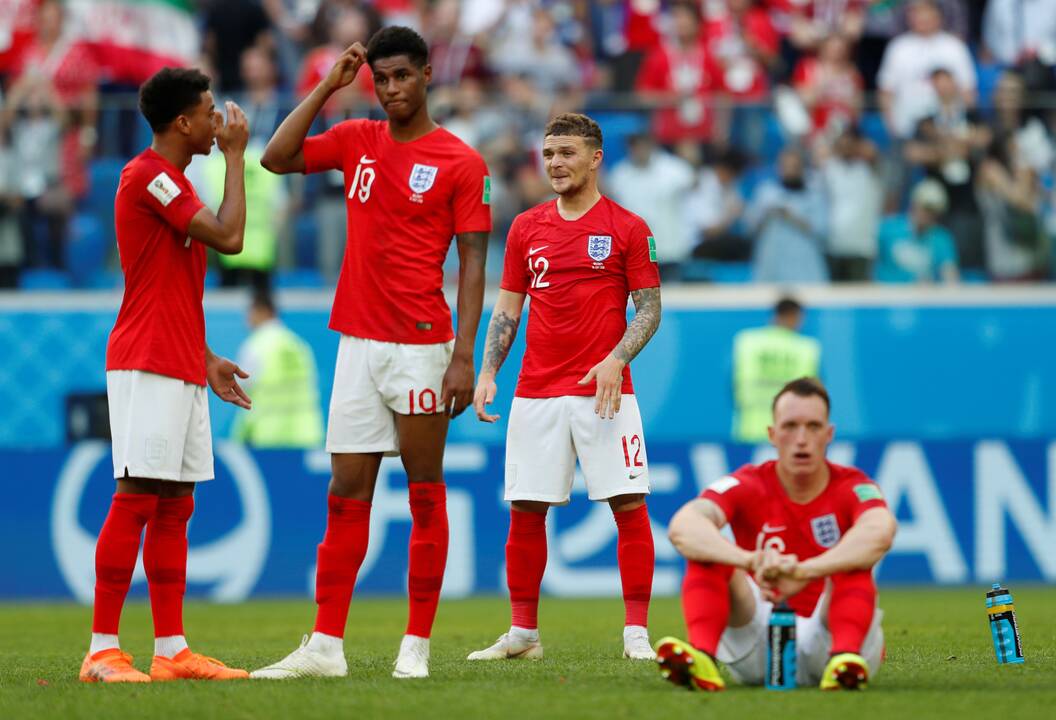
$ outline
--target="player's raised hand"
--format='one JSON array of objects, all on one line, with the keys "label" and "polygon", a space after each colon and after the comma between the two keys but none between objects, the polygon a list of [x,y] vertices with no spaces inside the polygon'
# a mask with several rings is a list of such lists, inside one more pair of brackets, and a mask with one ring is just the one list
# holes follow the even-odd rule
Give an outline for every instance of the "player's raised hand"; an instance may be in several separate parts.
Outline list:
[{"label": "player's raised hand", "polygon": [[472,358],[464,358],[456,355],[452,359],[443,378],[441,393],[441,404],[445,412],[452,418],[457,417],[473,402],[474,394],[474,370]]},{"label": "player's raised hand", "polygon": [[613,419],[620,409],[622,397],[622,374],[625,363],[620,360],[610,353],[607,357],[590,369],[586,375],[577,383],[581,385],[587,385],[596,380],[597,385],[594,410],[601,418]]},{"label": "player's raised hand", "polygon": [[249,132],[248,121],[245,114],[239,106],[233,101],[227,101],[225,105],[226,111],[226,122],[219,130],[217,134],[217,144],[219,148],[225,155],[230,154],[243,155],[247,146],[249,138]]},{"label": "player's raised hand", "polygon": [[479,420],[489,423],[494,423],[501,417],[497,414],[488,414],[484,407],[492,403],[497,393],[497,386],[493,377],[482,374],[478,379],[476,389],[474,394],[473,405]]},{"label": "player's raised hand", "polygon": [[331,91],[335,91],[352,83],[361,67],[365,64],[367,55],[365,47],[359,41],[350,46],[338,57],[325,80]]},{"label": "player's raised hand", "polygon": [[251,409],[252,401],[238,383],[236,377],[245,379],[250,376],[236,364],[228,359],[215,355],[210,352],[207,356],[206,366],[207,372],[207,380],[211,389],[221,399],[244,409]]}]

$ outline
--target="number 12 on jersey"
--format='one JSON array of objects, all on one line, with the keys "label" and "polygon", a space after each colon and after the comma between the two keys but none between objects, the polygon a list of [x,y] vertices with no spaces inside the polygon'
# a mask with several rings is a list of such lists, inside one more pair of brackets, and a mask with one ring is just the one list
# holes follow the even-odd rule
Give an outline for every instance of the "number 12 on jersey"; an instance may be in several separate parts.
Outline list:
[{"label": "number 12 on jersey", "polygon": [[527,260],[528,264],[528,269],[532,276],[530,287],[538,289],[550,287],[550,282],[543,279],[549,269],[549,263],[547,258],[540,256],[535,257],[529,256]]}]

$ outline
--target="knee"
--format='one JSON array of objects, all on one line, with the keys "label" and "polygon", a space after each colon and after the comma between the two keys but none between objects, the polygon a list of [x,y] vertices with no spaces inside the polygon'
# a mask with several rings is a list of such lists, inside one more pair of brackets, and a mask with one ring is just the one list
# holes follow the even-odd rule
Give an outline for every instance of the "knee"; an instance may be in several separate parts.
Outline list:
[{"label": "knee", "polygon": [[511,508],[519,512],[545,515],[548,511],[550,504],[545,502],[531,501],[511,501]]},{"label": "knee", "polygon": [[634,494],[620,495],[607,499],[611,509],[614,513],[624,512],[637,509],[645,504],[645,494]]},{"label": "knee", "polygon": [[373,478],[369,477],[363,473],[335,468],[332,475],[328,490],[330,494],[348,499],[370,502],[373,496]]}]

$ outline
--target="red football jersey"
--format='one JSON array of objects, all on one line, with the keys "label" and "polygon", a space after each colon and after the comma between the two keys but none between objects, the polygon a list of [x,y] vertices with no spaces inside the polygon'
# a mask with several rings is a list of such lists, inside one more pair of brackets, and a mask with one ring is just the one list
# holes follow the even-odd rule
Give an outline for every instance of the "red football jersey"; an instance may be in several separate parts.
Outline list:
[{"label": "red football jersey", "polygon": [[306,139],[303,148],[306,173],[340,169],[344,173],[348,228],[346,247],[329,327],[348,336],[410,344],[443,343],[453,338],[451,314],[443,294],[443,265],[454,234],[491,231],[490,182],[486,165],[478,153],[442,127],[404,144],[391,138],[386,121],[352,120],[339,123],[324,133]]},{"label": "red football jersey", "polygon": [[[776,462],[771,461],[757,466],[747,465],[707,487],[700,496],[716,503],[725,513],[737,543],[743,549],[751,551],[772,547],[782,553],[796,554],[801,560],[817,556],[834,546],[865,510],[886,505],[878,486],[859,470],[829,463],[830,481],[821,494],[809,503],[799,504],[790,500],[776,473]],[[824,581],[820,579],[809,584],[800,592],[787,601],[800,616],[810,616],[824,587]]]},{"label": "red football jersey", "polygon": [[[604,196],[582,218],[568,222],[558,214],[556,199],[517,215],[508,234],[501,288],[530,296],[525,353],[515,395],[520,397],[539,398],[572,395],[595,395],[597,384],[579,385],[577,381],[614,349],[626,330],[628,293],[637,289],[660,286],[653,238],[645,221]],[[622,393],[633,393],[629,365],[624,368]]]},{"label": "red football jersey", "polygon": [[120,259],[125,281],[122,303],[108,343],[106,370],[142,370],[205,386],[206,382],[205,357],[205,326],[202,300],[206,267],[206,247],[187,236],[192,217],[204,206],[182,172],[153,150],[147,149],[128,163],[123,169],[115,199],[115,227]]}]

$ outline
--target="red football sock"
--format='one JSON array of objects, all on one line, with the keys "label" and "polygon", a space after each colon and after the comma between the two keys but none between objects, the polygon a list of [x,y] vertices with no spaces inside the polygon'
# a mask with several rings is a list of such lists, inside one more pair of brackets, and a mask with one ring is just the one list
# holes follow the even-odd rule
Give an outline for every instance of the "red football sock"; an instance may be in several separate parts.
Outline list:
[{"label": "red football sock", "polygon": [[688,631],[690,644],[714,656],[716,652],[721,636],[727,625],[730,611],[729,583],[734,571],[734,567],[713,563],[703,563],[688,561],[682,591],[683,610]]},{"label": "red football sock", "polygon": [[408,581],[409,613],[406,634],[426,638],[430,636],[439,600],[447,558],[449,535],[446,501],[446,487],[441,483],[409,483],[409,501],[412,518],[412,527],[410,536]]},{"label": "red football sock", "polygon": [[316,588],[317,615],[314,631],[336,637],[343,637],[350,603],[357,574],[367,551],[371,503],[330,494],[328,498],[328,514],[327,527],[322,543],[318,546],[317,555]]},{"label": "red football sock", "polygon": [[547,560],[546,514],[520,511],[511,508],[511,521],[506,549],[507,579],[511,602],[512,626],[527,629],[537,629],[540,588]]},{"label": "red football sock", "polygon": [[831,576],[832,592],[828,617],[828,623],[832,637],[832,654],[846,652],[859,653],[872,622],[877,600],[877,589],[871,571],[861,570]]},{"label": "red football sock", "polygon": [[186,569],[188,548],[187,525],[194,508],[193,494],[184,496],[159,498],[154,515],[148,523],[143,547],[143,560],[148,582],[155,633],[155,637],[170,637],[184,634],[182,621],[183,601],[186,589]]},{"label": "red football sock", "polygon": [[636,509],[614,513],[618,534],[617,554],[625,608],[625,625],[647,626],[648,613],[655,562],[655,554],[650,522],[646,506],[642,505]]},{"label": "red football sock", "polygon": [[122,607],[129,588],[139,550],[142,531],[148,520],[154,514],[158,496],[151,494],[115,493],[97,542],[95,558],[96,578],[92,633],[117,635]]}]

